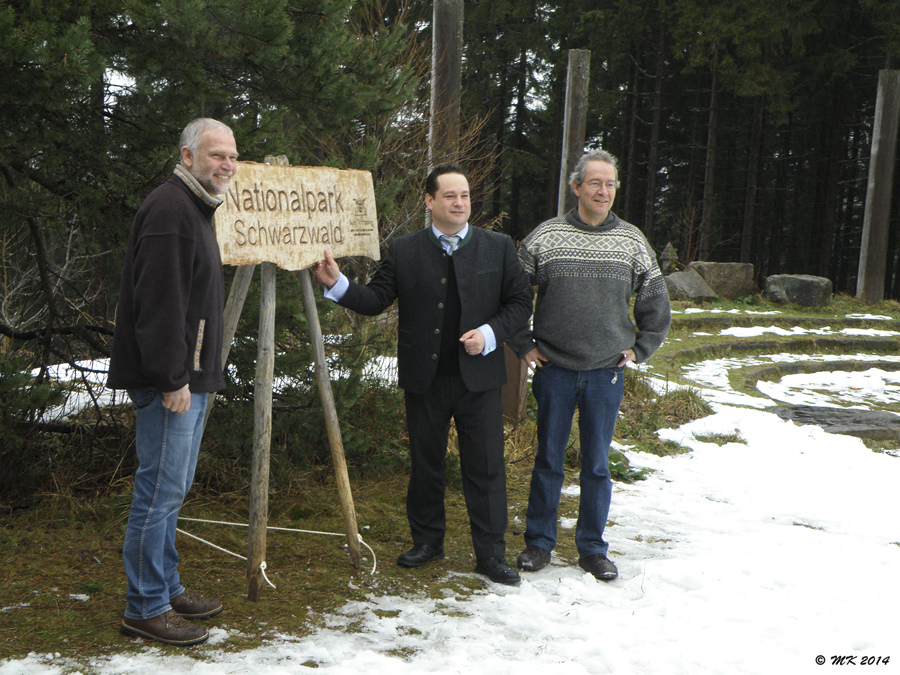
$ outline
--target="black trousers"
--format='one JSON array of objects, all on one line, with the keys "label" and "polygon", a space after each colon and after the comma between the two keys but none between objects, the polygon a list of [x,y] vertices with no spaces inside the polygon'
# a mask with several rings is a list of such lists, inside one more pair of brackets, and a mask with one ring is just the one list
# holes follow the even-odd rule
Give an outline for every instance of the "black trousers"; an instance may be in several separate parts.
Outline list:
[{"label": "black trousers", "polygon": [[422,395],[405,392],[407,424],[410,440],[411,473],[407,497],[407,515],[414,545],[428,544],[442,548],[446,526],[445,496],[446,486],[446,455],[450,420],[454,420],[458,432],[462,483],[470,524],[473,546],[477,559],[505,555],[504,535],[508,522],[501,391],[500,387],[479,393],[468,391],[459,377],[437,376],[429,391]]}]

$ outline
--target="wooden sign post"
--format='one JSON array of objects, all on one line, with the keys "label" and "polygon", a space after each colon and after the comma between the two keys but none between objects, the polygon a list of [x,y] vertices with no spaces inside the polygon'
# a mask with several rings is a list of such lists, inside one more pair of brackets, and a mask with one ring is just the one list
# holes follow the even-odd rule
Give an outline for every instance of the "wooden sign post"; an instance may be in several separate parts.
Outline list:
[{"label": "wooden sign post", "polygon": [[285,157],[267,158],[267,165],[241,161],[214,219],[223,263],[238,266],[225,310],[225,336],[222,358],[224,368],[255,265],[261,265],[261,298],[254,413],[253,456],[248,537],[248,599],[259,600],[266,548],[274,359],[275,267],[296,271],[310,328],[316,379],[323,407],[352,565],[359,567],[360,551],[356,517],[318,317],[309,267],[323,258],[326,247],[336,257],[363,256],[380,259],[373,183],[369,172],[318,167],[290,167]]},{"label": "wooden sign post", "polygon": [[900,108],[900,70],[881,70],[879,74],[869,169],[858,270],[856,297],[869,304],[880,302],[884,297],[891,214],[891,204]]},{"label": "wooden sign post", "polygon": [[587,50],[573,50],[569,50],[564,119],[562,153],[559,178],[557,215],[562,216],[576,206],[576,199],[569,184],[569,177],[584,152],[588,101],[590,62],[591,52]]}]

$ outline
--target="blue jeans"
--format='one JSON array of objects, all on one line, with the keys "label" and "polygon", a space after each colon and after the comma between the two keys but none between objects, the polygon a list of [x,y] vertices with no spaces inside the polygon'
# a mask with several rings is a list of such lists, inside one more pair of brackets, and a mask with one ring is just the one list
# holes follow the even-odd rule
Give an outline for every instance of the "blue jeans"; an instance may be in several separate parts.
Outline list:
[{"label": "blue jeans", "polygon": [[202,433],[203,422],[207,401],[207,393],[191,393],[190,409],[180,416],[162,406],[162,393],[156,388],[127,391],[136,407],[136,449],[139,465],[134,477],[134,492],[124,541],[123,556],[127,582],[125,618],[138,620],[149,619],[171,610],[170,600],[184,592],[177,569],[179,558],[175,547],[176,525],[179,511],[193,481]]},{"label": "blue jeans", "polygon": [[537,404],[538,449],[532,474],[526,521],[525,543],[551,551],[557,543],[558,508],[564,479],[564,461],[576,407],[579,413],[580,450],[581,458],[579,513],[576,528],[576,544],[581,557],[607,553],[608,545],[603,536],[611,502],[612,484],[608,463],[609,450],[624,389],[624,368],[575,371],[550,364],[537,369],[534,375],[532,388]]}]

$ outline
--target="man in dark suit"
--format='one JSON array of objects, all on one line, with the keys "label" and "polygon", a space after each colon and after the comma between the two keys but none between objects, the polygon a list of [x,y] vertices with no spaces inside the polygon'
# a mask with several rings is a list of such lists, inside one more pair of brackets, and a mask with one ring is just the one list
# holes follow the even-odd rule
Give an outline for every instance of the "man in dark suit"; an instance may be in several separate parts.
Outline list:
[{"label": "man in dark suit", "polygon": [[501,390],[507,379],[502,344],[527,323],[531,313],[533,294],[510,237],[468,225],[471,208],[468,178],[460,166],[447,164],[436,167],[426,179],[425,203],[432,215],[432,226],[393,240],[381,265],[367,286],[356,284],[343,275],[328,250],[313,272],[328,289],[325,296],[360,314],[377,315],[398,302],[398,384],[405,392],[406,414],[410,440],[411,474],[407,496],[407,511],[414,547],[398,557],[399,566],[418,567],[444,556],[446,466],[445,461],[450,420],[454,419],[458,433],[461,472],[478,572],[499,583],[517,584],[520,575],[504,561],[507,508]]}]

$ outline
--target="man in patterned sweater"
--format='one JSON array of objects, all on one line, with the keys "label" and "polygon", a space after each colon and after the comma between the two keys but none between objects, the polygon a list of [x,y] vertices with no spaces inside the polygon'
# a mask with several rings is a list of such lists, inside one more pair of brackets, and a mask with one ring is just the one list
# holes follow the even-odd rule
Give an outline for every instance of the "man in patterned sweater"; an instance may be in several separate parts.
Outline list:
[{"label": "man in patterned sweater", "polygon": [[[610,212],[618,185],[616,158],[600,149],[583,154],[569,180],[578,201],[577,207],[562,217],[553,218],[539,225],[521,244],[518,256],[538,295],[532,325],[509,340],[510,347],[534,370],[533,391],[537,404],[538,448],[531,479],[524,548],[517,560],[518,568],[534,572],[547,565],[557,541],[557,513],[564,476],[564,461],[575,410],[579,412],[581,462],[579,518],[575,529],[580,567],[605,582],[618,576],[616,565],[607,558],[608,543],[602,539],[611,501],[612,485],[608,464],[609,449],[624,388],[624,367],[629,361],[644,362],[661,346],[670,325],[670,306],[666,287],[653,251],[640,230]],[[628,313],[634,295],[634,322]]]}]

